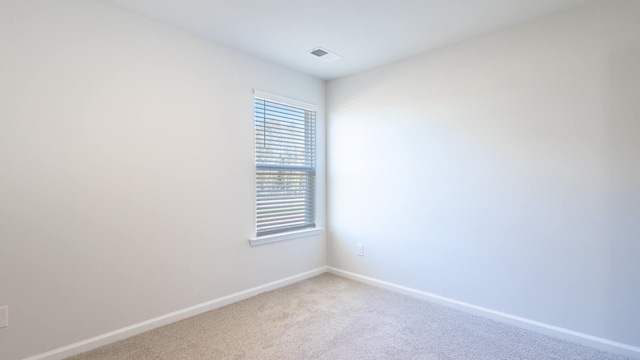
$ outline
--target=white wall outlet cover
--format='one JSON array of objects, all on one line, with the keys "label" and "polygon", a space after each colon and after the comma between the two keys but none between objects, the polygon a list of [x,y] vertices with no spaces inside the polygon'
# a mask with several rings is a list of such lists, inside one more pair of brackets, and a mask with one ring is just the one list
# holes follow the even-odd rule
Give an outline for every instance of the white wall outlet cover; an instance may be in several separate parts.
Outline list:
[{"label": "white wall outlet cover", "polygon": [[357,256],[363,256],[363,244],[357,244]]},{"label": "white wall outlet cover", "polygon": [[0,307],[0,328],[3,328],[8,327],[8,306],[4,306]]}]

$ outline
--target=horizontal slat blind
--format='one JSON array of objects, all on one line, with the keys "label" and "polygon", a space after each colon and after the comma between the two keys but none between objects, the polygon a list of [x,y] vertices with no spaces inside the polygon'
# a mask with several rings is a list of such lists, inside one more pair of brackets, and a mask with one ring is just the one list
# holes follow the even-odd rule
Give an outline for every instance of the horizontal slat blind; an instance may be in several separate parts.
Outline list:
[{"label": "horizontal slat blind", "polygon": [[256,97],[254,102],[256,173],[256,227],[258,236],[299,229],[315,226],[315,111],[300,108]]}]

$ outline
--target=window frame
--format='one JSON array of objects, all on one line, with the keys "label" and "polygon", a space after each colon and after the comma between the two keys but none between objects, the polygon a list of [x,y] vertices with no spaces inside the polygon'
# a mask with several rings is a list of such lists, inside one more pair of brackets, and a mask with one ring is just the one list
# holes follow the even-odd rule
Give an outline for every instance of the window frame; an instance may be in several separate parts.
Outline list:
[{"label": "window frame", "polygon": [[[250,238],[250,245],[253,246],[292,239],[322,234],[325,231],[317,225],[318,217],[317,210],[318,202],[318,182],[317,178],[318,168],[317,159],[318,145],[317,141],[318,115],[318,111],[315,105],[297,100],[265,92],[255,89],[253,99],[254,127],[254,218],[254,237]],[[313,181],[312,193],[313,199],[305,201],[305,206],[309,206],[309,201],[314,208],[312,212],[313,216],[313,220],[311,224],[306,227],[300,227],[288,228],[266,233],[258,234],[258,222],[259,218],[258,213],[258,175],[261,170],[259,168],[267,165],[258,163],[257,140],[256,136],[258,116],[256,110],[256,102],[262,100],[272,103],[303,110],[313,112],[313,132],[312,149],[313,173],[312,177]],[[285,172],[287,170],[278,170]]]}]

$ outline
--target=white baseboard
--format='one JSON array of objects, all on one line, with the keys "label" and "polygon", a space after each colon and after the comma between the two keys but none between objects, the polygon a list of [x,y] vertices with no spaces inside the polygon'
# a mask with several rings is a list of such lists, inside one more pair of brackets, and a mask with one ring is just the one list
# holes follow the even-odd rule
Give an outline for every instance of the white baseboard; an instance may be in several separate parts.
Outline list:
[{"label": "white baseboard", "polygon": [[640,360],[640,348],[559,327],[528,319],[474,305],[407,287],[346,271],[332,267],[328,267],[327,271],[336,275],[406,295],[422,299],[445,306],[501,322],[506,323],[522,328],[586,346]]},{"label": "white baseboard", "polygon": [[25,360],[59,360],[109,344],[141,333],[209,311],[258,295],[258,294],[280,288],[321,274],[327,271],[326,266],[299,274],[219,298],[196,305],[129,326],[104,334],[94,337],[69,345],[58,348],[47,352],[24,359]]},{"label": "white baseboard", "polygon": [[85,340],[24,359],[25,360],[60,360],[87,351],[172,323],[252,297],[264,292],[273,290],[328,272],[364,283],[428,301],[509,324],[522,328],[576,343],[640,360],[640,348],[589,335],[536,321],[489,309],[403,286],[364,276],[332,267],[323,267],[272,282],[180,310]]}]

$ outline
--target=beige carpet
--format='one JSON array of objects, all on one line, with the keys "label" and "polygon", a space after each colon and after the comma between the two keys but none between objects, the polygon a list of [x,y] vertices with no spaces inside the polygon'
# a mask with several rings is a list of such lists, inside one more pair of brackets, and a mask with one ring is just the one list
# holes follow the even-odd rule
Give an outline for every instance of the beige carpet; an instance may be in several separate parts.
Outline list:
[{"label": "beige carpet", "polygon": [[333,359],[426,359],[430,360],[477,359],[531,359],[620,360],[625,358],[563,341],[376,288],[329,274],[320,276],[179,322],[70,358],[76,360],[136,359],[141,360],[175,359],[179,360],[220,359]]}]

